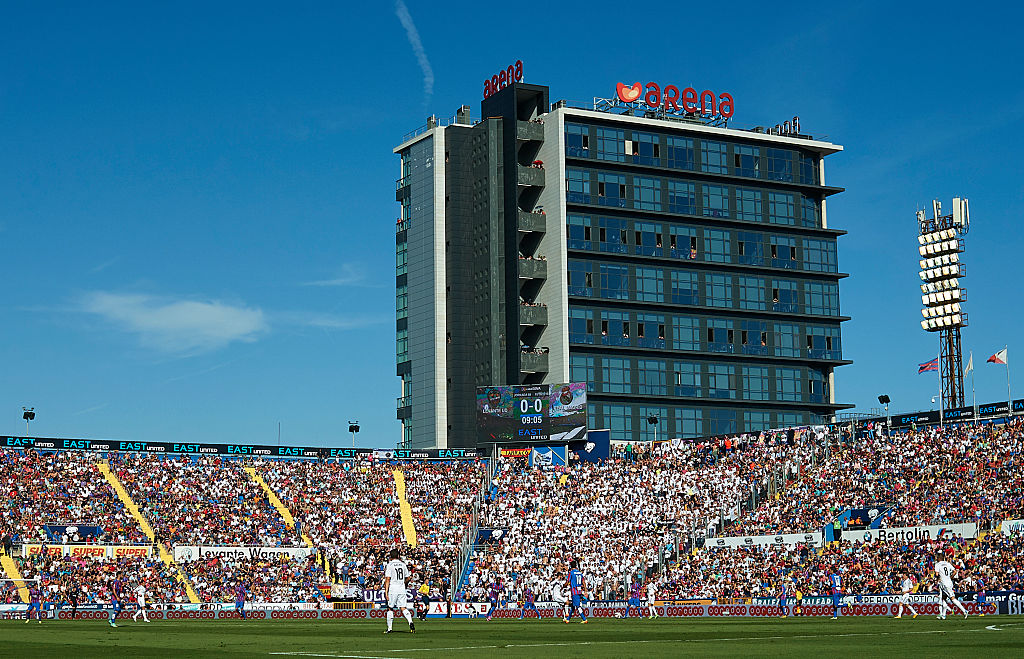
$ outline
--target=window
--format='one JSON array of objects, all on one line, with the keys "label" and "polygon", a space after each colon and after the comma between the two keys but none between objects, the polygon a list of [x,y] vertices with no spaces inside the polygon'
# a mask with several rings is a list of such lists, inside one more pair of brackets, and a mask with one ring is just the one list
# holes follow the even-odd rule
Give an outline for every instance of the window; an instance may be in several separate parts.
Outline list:
[{"label": "window", "polygon": [[587,385],[587,391],[591,392],[595,390],[595,368],[594,364],[595,358],[592,356],[575,353],[570,353],[570,378],[572,382],[585,382]]},{"label": "window", "polygon": [[396,319],[408,318],[408,298],[407,285],[401,285],[396,287]]},{"label": "window", "polygon": [[712,435],[733,434],[737,432],[737,413],[735,410],[715,409],[709,409],[707,412],[707,425],[708,433]]},{"label": "window", "polygon": [[798,326],[794,324],[782,323],[776,323],[774,327],[774,337],[775,355],[783,357],[797,357],[801,356],[801,350],[799,337],[800,335]]},{"label": "window", "polygon": [[604,345],[631,345],[629,317],[628,312],[603,311],[601,314],[601,343]]},{"label": "window", "polygon": [[744,430],[747,432],[754,432],[762,430],[766,430],[771,428],[770,413],[765,411],[744,411]]},{"label": "window", "polygon": [[[643,439],[653,441],[656,436],[665,439],[670,421],[667,408],[663,407],[656,407],[640,406],[638,409],[638,419],[640,423],[641,434]],[[657,424],[652,425],[647,422],[647,419],[652,416],[658,419]]]},{"label": "window", "polygon": [[623,208],[627,207],[626,192],[626,179],[625,175],[605,173],[598,173],[598,204],[606,206],[618,207]]},{"label": "window", "polygon": [[841,359],[841,342],[840,331],[839,327],[817,326],[807,326],[807,356],[812,359],[823,359],[836,360]]},{"label": "window", "polygon": [[736,215],[738,219],[755,222],[763,222],[763,215],[762,192],[756,189],[752,189],[736,188],[737,202],[737,208]]},{"label": "window", "polygon": [[739,308],[749,310],[758,310],[762,311],[766,310],[765,301],[765,279],[758,277],[754,277],[740,276],[738,279],[740,299]]},{"label": "window", "polygon": [[773,285],[772,294],[773,311],[788,313],[799,313],[799,300],[798,285],[796,281],[776,280]]},{"label": "window", "polygon": [[585,157],[589,157],[589,126],[567,123],[565,124],[566,156]]},{"label": "window", "polygon": [[667,167],[675,169],[694,170],[695,157],[693,140],[689,138],[673,137],[667,137],[666,141],[667,149]]},{"label": "window", "polygon": [[594,312],[588,309],[570,308],[568,321],[569,327],[569,342],[579,344],[593,344],[595,331],[594,318]]},{"label": "window", "polygon": [[628,246],[627,221],[623,219],[603,217],[598,217],[598,248],[600,252],[620,253],[627,254]]},{"label": "window", "polygon": [[732,320],[720,319],[711,319],[707,321],[707,339],[708,349],[710,352],[725,353],[735,353],[735,348],[734,342],[735,340],[734,325]]},{"label": "window", "polygon": [[396,338],[396,359],[397,363],[402,363],[408,361],[408,329],[401,329],[397,331]]},{"label": "window", "polygon": [[811,314],[835,316],[839,315],[839,308],[838,285],[834,283],[816,282],[806,282],[805,287],[805,295],[806,313]]},{"label": "window", "polygon": [[566,181],[567,199],[568,203],[593,203],[591,195],[591,184],[590,173],[584,170],[570,169],[566,169]]},{"label": "window", "polygon": [[719,218],[729,218],[729,196],[727,187],[723,186],[703,184],[702,188],[703,192],[703,205],[702,212],[704,216]]},{"label": "window", "polygon": [[805,197],[802,200],[802,226],[807,227],[821,227],[820,208],[820,204],[816,200]]},{"label": "window", "polygon": [[706,364],[706,370],[708,381],[708,395],[710,398],[723,399],[732,399],[736,398],[735,384],[735,367],[731,365],[719,364]]},{"label": "window", "polygon": [[665,337],[665,316],[658,314],[642,314],[637,314],[636,331],[636,345],[641,347],[664,348],[666,344]]},{"label": "window", "polygon": [[696,305],[700,304],[700,299],[698,288],[698,277],[696,273],[681,271],[670,271],[671,289],[672,303],[679,304]]},{"label": "window", "polygon": [[688,259],[692,260],[697,258],[698,254],[697,230],[693,227],[679,226],[670,226],[669,231],[669,243],[670,255],[674,258]]},{"label": "window", "polygon": [[802,401],[802,390],[801,373],[800,369],[776,367],[776,377],[777,399],[784,401]]},{"label": "window", "polygon": [[795,225],[795,198],[793,194],[776,192],[769,192],[769,222],[776,224],[789,225]]},{"label": "window", "polygon": [[792,427],[804,425],[808,424],[808,417],[806,413],[800,412],[780,412],[778,415],[778,422],[777,427]]},{"label": "window", "polygon": [[664,302],[664,284],[663,271],[659,268],[636,267],[636,300],[650,302]]},{"label": "window", "polygon": [[677,362],[675,365],[675,395],[687,397],[700,397],[702,392],[701,381],[700,368],[699,364],[688,362]]},{"label": "window", "polygon": [[672,347],[676,350],[691,350],[695,351],[700,350],[701,346],[700,337],[700,324],[697,318],[681,316],[672,317]]},{"label": "window", "polygon": [[618,162],[625,162],[625,153],[624,130],[601,127],[597,127],[597,158],[604,160]]},{"label": "window", "polygon": [[771,263],[772,267],[788,269],[796,269],[797,263],[796,240],[791,237],[774,235],[770,237],[770,249]]},{"label": "window", "polygon": [[623,266],[607,264],[599,264],[601,298],[626,300],[629,299],[628,280],[628,270],[627,266]]},{"label": "window", "polygon": [[721,142],[701,140],[701,165],[702,171],[711,173],[728,174],[727,145]]},{"label": "window", "polygon": [[727,275],[710,274],[706,276],[707,305],[717,307],[733,307],[732,284],[732,275]]},{"label": "window", "polygon": [[588,250],[592,249],[592,232],[591,217],[573,214],[569,214],[567,224],[567,246],[571,249],[583,249]]},{"label": "window", "polygon": [[743,389],[745,400],[764,401],[769,400],[769,369],[766,367],[743,367]]},{"label": "window", "polygon": [[396,244],[396,276],[398,275],[407,274],[407,253],[408,243],[404,240]]},{"label": "window", "polygon": [[743,354],[767,356],[768,352],[767,343],[768,341],[767,322],[759,320],[743,320],[740,324],[740,336],[741,350]]},{"label": "window", "polygon": [[634,176],[634,207],[643,210],[662,211],[661,184],[661,179],[650,177]]},{"label": "window", "polygon": [[640,359],[637,363],[637,393],[649,395],[667,395],[667,390],[666,363],[661,360],[648,360]]},{"label": "window", "polygon": [[691,408],[680,408],[675,410],[675,416],[677,436],[684,438],[693,438],[702,436],[702,410]]},{"label": "window", "polygon": [[567,268],[568,274],[568,286],[570,295],[580,296],[593,297],[594,293],[593,288],[593,278],[590,270],[591,265],[588,261],[569,260]]},{"label": "window", "polygon": [[827,378],[823,372],[815,369],[808,369],[808,394],[809,402],[814,403],[822,403],[826,401],[828,396],[827,387]]},{"label": "window", "polygon": [[634,253],[649,256],[662,256],[664,252],[662,241],[662,232],[661,225],[652,223],[642,222],[637,222],[634,226]]},{"label": "window", "polygon": [[625,405],[618,405],[606,404],[602,406],[603,408],[604,425],[611,430],[611,439],[625,441],[633,441],[632,424],[632,407]]},{"label": "window", "polygon": [[760,147],[742,146],[738,145],[734,147],[734,160],[735,174],[741,176],[756,178],[760,176]]},{"label": "window", "polygon": [[789,182],[793,182],[793,152],[788,150],[772,148],[766,149],[766,167],[765,178],[769,180]]},{"label": "window", "polygon": [[704,232],[704,238],[705,260],[713,262],[721,262],[726,263],[731,262],[731,245],[730,232],[725,230],[706,229]]},{"label": "window", "polygon": [[669,179],[668,184],[668,212],[672,213],[693,215],[696,214],[696,200],[695,185],[689,182]]},{"label": "window", "polygon": [[749,265],[764,265],[764,236],[760,233],[742,231],[737,233],[737,260],[740,264]]},{"label": "window", "polygon": [[802,153],[798,154],[800,183],[815,185],[819,184],[818,173],[818,163],[816,157]]},{"label": "window", "polygon": [[638,132],[633,134],[633,152],[632,161],[637,164],[646,165],[660,165],[661,161],[660,154],[660,139],[658,135],[646,133],[640,133]]},{"label": "window", "polygon": [[834,240],[820,240],[803,238],[803,246],[804,268],[808,270],[822,272],[837,272],[837,261],[836,244]]},{"label": "window", "polygon": [[603,357],[602,362],[602,391],[606,393],[631,393],[631,375],[630,360],[626,358]]}]

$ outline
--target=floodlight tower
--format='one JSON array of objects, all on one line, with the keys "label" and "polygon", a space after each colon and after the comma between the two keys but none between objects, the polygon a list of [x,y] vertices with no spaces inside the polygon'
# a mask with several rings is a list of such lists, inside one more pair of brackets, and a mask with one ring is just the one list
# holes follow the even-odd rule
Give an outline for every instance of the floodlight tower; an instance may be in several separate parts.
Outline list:
[{"label": "floodlight tower", "polygon": [[951,215],[942,215],[941,202],[933,200],[933,218],[927,219],[924,210],[918,210],[921,291],[923,304],[921,328],[929,332],[937,332],[939,336],[939,360],[942,402],[946,410],[964,406],[964,393],[961,342],[961,328],[968,325],[968,315],[961,307],[966,301],[966,292],[960,285],[960,279],[966,275],[966,269],[960,258],[965,250],[963,235],[969,230],[968,199],[953,198]]}]

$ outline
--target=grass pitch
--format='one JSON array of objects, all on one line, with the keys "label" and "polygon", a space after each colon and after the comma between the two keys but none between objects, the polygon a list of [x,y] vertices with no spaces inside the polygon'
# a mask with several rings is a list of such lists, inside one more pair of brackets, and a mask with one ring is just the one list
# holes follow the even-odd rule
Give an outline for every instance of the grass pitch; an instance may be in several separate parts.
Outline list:
[{"label": "grass pitch", "polygon": [[593,619],[586,625],[550,620],[429,620],[419,624],[416,634],[409,634],[405,620],[395,620],[395,634],[383,635],[384,621],[197,621],[123,622],[114,630],[104,621],[52,621],[42,624],[0,620],[0,657],[163,657],[260,657],[282,659],[289,657],[328,657],[354,659],[433,659],[471,657],[635,657],[722,656],[815,657],[828,656],[1001,657],[1024,656],[1024,617],[994,616],[940,620],[923,616],[916,619],[864,618],[826,619],[690,619],[626,620]]}]

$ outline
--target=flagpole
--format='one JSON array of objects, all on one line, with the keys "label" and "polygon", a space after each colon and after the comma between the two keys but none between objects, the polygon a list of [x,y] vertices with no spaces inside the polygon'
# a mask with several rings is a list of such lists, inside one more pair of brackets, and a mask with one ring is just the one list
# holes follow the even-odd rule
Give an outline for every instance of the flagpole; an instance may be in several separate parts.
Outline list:
[{"label": "flagpole", "polygon": [[974,369],[972,364],[971,372],[972,388],[972,394],[974,417],[976,422],[978,418],[978,410],[976,400],[975,386],[974,377]]},{"label": "flagpole", "polygon": [[942,387],[941,368],[941,364],[937,372],[939,383],[940,414],[939,425],[939,430],[941,431],[943,427],[944,415],[944,404]]},{"label": "flagpole", "polygon": [[1012,399],[1010,387],[1010,378],[1009,374],[1008,357],[1008,345],[1004,345],[1005,357],[1005,363],[1007,379],[1008,403],[1008,417],[1013,417]]}]

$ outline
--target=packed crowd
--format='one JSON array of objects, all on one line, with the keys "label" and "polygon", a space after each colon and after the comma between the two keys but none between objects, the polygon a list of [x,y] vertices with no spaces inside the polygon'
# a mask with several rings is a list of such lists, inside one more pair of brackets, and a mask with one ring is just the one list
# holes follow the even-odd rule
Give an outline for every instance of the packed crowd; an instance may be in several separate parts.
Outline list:
[{"label": "packed crowd", "polygon": [[313,557],[305,558],[290,558],[285,554],[265,558],[227,559],[216,557],[184,562],[180,564],[188,576],[199,599],[203,602],[236,602],[237,589],[240,585],[245,591],[248,601],[257,603],[266,602],[297,602],[315,603],[323,599],[317,585],[326,582],[325,576]]},{"label": "packed crowd", "polygon": [[232,545],[297,546],[304,544],[295,529],[289,528],[279,512],[271,505],[265,492],[245,471],[242,462],[213,456],[192,457],[139,454],[116,454],[110,462],[119,479],[152,526],[158,541],[182,545]]},{"label": "packed crowd", "polygon": [[3,449],[0,453],[0,536],[9,536],[21,542],[41,542],[54,541],[46,534],[45,525],[98,526],[104,530],[99,538],[84,536],[75,531],[71,532],[68,542],[102,542],[110,544],[144,543],[149,542],[130,513],[126,510],[113,489],[97,469],[95,456],[71,451],[58,453]]},{"label": "packed crowd", "polygon": [[[185,590],[177,579],[176,572],[157,558],[139,557],[124,557],[116,558],[35,554],[27,557],[16,557],[15,561],[22,577],[26,579],[40,579],[38,586],[49,602],[70,603],[77,601],[79,605],[111,603],[112,597],[112,583],[121,578],[122,602],[135,601],[134,590],[139,584],[146,588],[148,600],[169,603],[179,603],[188,602]],[[17,590],[9,588],[0,593],[3,603],[19,602]]]}]

